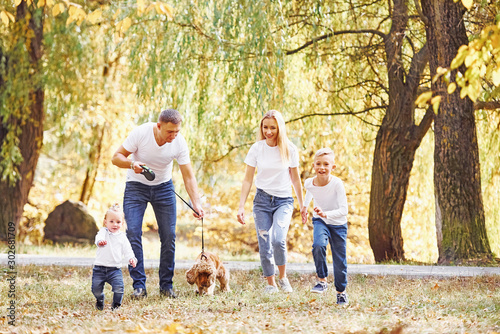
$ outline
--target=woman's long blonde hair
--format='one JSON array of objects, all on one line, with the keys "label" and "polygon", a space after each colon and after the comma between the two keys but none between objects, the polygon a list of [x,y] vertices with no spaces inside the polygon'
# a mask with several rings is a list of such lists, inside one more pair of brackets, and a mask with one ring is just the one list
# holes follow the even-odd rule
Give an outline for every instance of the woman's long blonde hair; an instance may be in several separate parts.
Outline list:
[{"label": "woman's long blonde hair", "polygon": [[283,164],[287,165],[290,161],[289,142],[286,132],[286,128],[284,119],[282,115],[279,111],[273,110],[269,110],[263,117],[260,123],[260,127],[257,136],[258,141],[266,139],[262,129],[263,127],[263,121],[270,118],[275,119],[277,123],[278,127],[278,133],[277,144]]}]

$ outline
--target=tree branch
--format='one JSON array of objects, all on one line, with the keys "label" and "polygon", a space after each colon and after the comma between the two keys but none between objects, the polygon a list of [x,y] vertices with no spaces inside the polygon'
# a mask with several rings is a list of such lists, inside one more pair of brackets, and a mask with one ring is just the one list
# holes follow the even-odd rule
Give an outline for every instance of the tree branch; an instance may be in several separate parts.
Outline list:
[{"label": "tree branch", "polygon": [[374,106],[376,107],[372,107],[356,112],[350,112],[328,113],[315,113],[304,115],[301,116],[287,121],[284,123],[290,123],[298,121],[306,118],[320,116],[324,117],[325,116],[332,116],[351,115],[353,116],[366,113],[372,110],[379,109],[385,109],[388,107],[386,106]]},{"label": "tree branch", "polygon": [[287,55],[291,55],[297,53],[302,50],[320,41],[334,36],[346,34],[370,34],[377,35],[384,39],[385,41],[386,35],[381,32],[377,30],[370,29],[366,29],[364,30],[351,30],[339,31],[326,34],[325,35],[313,38],[312,39],[301,46],[295,49],[291,50],[286,50],[285,53]]},{"label": "tree branch", "polygon": [[478,101],[474,103],[474,110],[480,110],[478,109],[489,110],[499,110],[500,108],[500,101],[490,101],[488,102]]},{"label": "tree branch", "polygon": [[417,131],[415,133],[419,143],[421,141],[427,132],[431,125],[434,119],[435,115],[434,111],[432,106],[429,106],[423,118],[420,123],[417,127]]}]

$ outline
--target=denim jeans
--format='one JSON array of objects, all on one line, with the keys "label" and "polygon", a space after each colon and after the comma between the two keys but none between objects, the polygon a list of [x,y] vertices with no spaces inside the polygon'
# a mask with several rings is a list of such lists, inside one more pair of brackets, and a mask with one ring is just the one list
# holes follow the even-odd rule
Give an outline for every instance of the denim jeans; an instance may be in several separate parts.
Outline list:
[{"label": "denim jeans", "polygon": [[289,197],[283,198],[270,195],[258,188],[253,203],[253,213],[258,239],[260,258],[264,276],[269,277],[275,275],[275,264],[279,266],[287,264],[287,251],[286,238],[290,223],[293,211],[293,198]]},{"label": "denim jeans", "polygon": [[326,255],[328,242],[330,244],[332,253],[335,288],[339,292],[344,292],[347,285],[347,269],[346,250],[347,228],[347,223],[342,225],[330,225],[325,223],[322,219],[313,216],[313,241],[312,252],[315,264],[317,274],[319,278],[326,278],[328,275],[328,269]]},{"label": "denim jeans", "polygon": [[104,303],[105,296],[103,291],[105,283],[107,283],[111,285],[113,293],[113,306],[120,305],[122,301],[124,292],[124,288],[123,277],[121,269],[122,268],[100,266],[96,265],[93,269],[91,290],[98,302]]},{"label": "denim jeans", "polygon": [[172,279],[174,274],[175,260],[176,199],[172,180],[155,186],[149,186],[139,182],[131,181],[127,182],[125,190],[123,207],[127,226],[127,235],[137,260],[137,264],[135,268],[129,265],[129,272],[132,279],[134,289],[141,288],[146,289],[146,276],[144,268],[144,262],[142,242],[142,228],[144,214],[148,203],[151,203],[157,222],[161,246],[160,251],[159,279],[160,283],[160,290],[167,290],[172,288]]}]

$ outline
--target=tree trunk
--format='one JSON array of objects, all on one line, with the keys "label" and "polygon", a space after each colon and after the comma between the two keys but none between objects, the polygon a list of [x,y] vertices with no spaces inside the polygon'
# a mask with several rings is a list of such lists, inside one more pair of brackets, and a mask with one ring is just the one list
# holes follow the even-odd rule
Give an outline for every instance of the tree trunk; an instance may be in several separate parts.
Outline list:
[{"label": "tree trunk", "polygon": [[[487,236],[481,190],[480,168],[473,102],[467,97],[461,100],[459,90],[447,95],[447,84],[442,79],[432,83],[432,89],[435,95],[441,95],[442,99],[435,120],[434,182],[436,207],[436,228],[440,263],[456,260],[492,256]],[[448,0],[422,0],[422,7],[424,14],[428,19],[426,30],[430,53],[430,64],[431,76],[435,75],[438,67],[449,67],[460,46],[468,43],[463,17],[465,9],[461,3]],[[457,71],[451,73],[450,81],[454,81]],[[465,68],[458,69],[463,73]]]},{"label": "tree trunk", "polygon": [[104,124],[105,125],[96,125],[94,129],[94,140],[91,146],[92,148],[89,154],[89,160],[90,164],[87,168],[86,176],[83,184],[80,196],[80,201],[87,205],[91,196],[97,174],[101,156],[103,140],[105,131],[108,125]]},{"label": "tree trunk", "polygon": [[427,63],[427,49],[425,45],[414,57],[407,75],[401,63],[401,51],[408,20],[407,5],[404,0],[393,0],[394,6],[391,31],[385,38],[389,87],[389,106],[377,135],[373,161],[368,224],[370,243],[376,262],[391,260],[398,261],[405,260],[401,226],[401,221],[412,167],[416,151],[432,122],[433,116],[432,112],[428,111],[418,127],[414,122],[415,104],[421,74]]},{"label": "tree trunk", "polygon": [[[17,230],[23,211],[24,206],[27,202],[29,193],[33,183],[34,174],[43,140],[44,104],[44,92],[39,80],[30,80],[24,83],[29,86],[29,99],[27,108],[6,118],[10,124],[1,124],[0,129],[0,141],[3,146],[9,134],[9,129],[16,128],[20,133],[18,137],[18,147],[22,156],[23,160],[17,167],[19,178],[14,184],[7,179],[0,179],[0,240],[7,240],[7,230],[9,222],[14,222]],[[24,71],[26,67],[16,65],[19,49],[13,51],[16,46],[26,47],[29,59],[31,73],[40,73],[40,67],[39,62],[42,55],[43,27],[43,20],[42,15],[31,13],[35,5],[28,6],[23,0],[17,8],[16,21],[18,38],[12,50],[4,50],[7,54],[6,69],[10,78],[17,77],[17,71]],[[27,75],[19,73],[19,78]],[[7,95],[6,99],[15,97]],[[26,19],[30,20],[26,24]]]}]

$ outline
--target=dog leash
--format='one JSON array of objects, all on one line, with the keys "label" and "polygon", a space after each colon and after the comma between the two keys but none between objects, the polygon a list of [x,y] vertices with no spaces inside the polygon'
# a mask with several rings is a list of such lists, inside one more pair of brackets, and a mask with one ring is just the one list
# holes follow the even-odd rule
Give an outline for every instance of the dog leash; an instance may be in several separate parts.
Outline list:
[{"label": "dog leash", "polygon": [[[200,214],[186,201],[174,190],[175,195],[177,195],[190,209],[198,215]],[[203,221],[203,217],[201,218],[202,226],[202,255],[204,252],[204,234]]]}]

